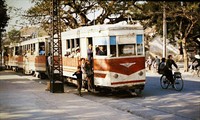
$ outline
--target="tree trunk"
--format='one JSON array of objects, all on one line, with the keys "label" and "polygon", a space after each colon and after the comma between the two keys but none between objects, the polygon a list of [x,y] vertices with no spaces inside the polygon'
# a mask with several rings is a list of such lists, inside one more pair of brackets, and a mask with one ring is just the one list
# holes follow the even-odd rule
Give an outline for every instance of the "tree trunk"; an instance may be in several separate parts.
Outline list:
[{"label": "tree trunk", "polygon": [[186,39],[184,37],[182,41],[183,53],[184,67],[184,72],[188,72],[188,58],[186,44]]}]

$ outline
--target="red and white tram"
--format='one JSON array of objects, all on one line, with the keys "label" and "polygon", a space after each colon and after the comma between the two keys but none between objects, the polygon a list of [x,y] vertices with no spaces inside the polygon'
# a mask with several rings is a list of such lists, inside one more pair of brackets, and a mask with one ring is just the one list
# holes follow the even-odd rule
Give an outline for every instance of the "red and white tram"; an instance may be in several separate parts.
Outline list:
[{"label": "red and white tram", "polygon": [[41,77],[45,76],[46,70],[46,55],[48,54],[49,46],[49,36],[44,36],[46,37],[41,37],[35,38],[20,42],[16,44],[11,44],[9,47],[8,54],[9,58],[8,61],[8,67],[13,69],[14,70],[23,70],[24,73],[27,74],[39,73],[40,78]]},{"label": "red and white tram", "polygon": [[[138,90],[140,91],[144,89],[146,76],[145,73],[145,66],[144,37],[144,32],[142,26],[125,25],[97,25],[93,26],[89,26],[83,27],[76,29],[70,30],[62,33],[62,42],[63,64],[63,74],[66,78],[75,78],[71,75],[76,71],[77,66],[80,65],[80,58],[87,58],[87,52],[88,46],[90,43],[93,47],[93,56],[94,84],[95,88],[102,88],[119,89]],[[102,55],[97,55],[99,47],[103,48],[106,54]],[[69,83],[72,79],[67,79]],[[80,49],[79,53],[76,49]]]},{"label": "red and white tram", "polygon": [[[80,64],[80,59],[83,58],[87,59],[88,57],[87,52],[89,43],[92,45],[93,57],[93,69],[94,75],[93,82],[94,88],[99,89],[115,89],[117,90],[122,89],[135,91],[136,90],[142,91],[144,88],[146,79],[145,70],[145,62],[144,39],[144,31],[142,26],[126,25],[98,25],[81,27],[76,29],[69,30],[61,33],[62,45],[63,76],[67,82],[74,82],[75,76],[72,75]],[[41,78],[47,71],[47,55],[50,49],[49,47],[50,43],[49,36],[44,37],[35,38],[15,44],[10,45],[9,52],[8,66],[16,69],[23,69],[24,73],[28,74],[35,73],[40,73]],[[100,55],[98,53],[99,49],[103,49],[105,53]]]}]

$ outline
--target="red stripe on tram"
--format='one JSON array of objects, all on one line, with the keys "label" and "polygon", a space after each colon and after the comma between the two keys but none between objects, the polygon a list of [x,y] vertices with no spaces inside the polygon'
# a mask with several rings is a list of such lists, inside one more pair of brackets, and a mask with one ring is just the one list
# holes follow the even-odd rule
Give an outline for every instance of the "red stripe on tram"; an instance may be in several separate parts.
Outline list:
[{"label": "red stripe on tram", "polygon": [[145,80],[134,80],[130,81],[124,81],[116,82],[112,82],[111,85],[126,84],[129,83],[136,83],[145,82]]}]

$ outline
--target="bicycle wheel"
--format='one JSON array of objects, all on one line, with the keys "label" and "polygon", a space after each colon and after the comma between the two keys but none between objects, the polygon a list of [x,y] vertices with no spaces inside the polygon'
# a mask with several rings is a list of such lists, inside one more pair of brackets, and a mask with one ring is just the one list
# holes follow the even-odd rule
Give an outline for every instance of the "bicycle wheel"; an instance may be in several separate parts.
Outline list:
[{"label": "bicycle wheel", "polygon": [[175,78],[174,84],[174,88],[178,91],[181,91],[183,89],[184,83],[182,78],[180,76],[179,78]]},{"label": "bicycle wheel", "polygon": [[165,75],[162,75],[160,79],[160,84],[163,89],[167,89],[170,83],[168,79],[167,79]]}]

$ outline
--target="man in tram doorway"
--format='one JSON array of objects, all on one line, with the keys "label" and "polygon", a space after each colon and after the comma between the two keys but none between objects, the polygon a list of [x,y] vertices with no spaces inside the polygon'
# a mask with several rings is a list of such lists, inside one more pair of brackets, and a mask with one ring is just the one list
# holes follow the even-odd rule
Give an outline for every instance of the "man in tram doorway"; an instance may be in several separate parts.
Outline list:
[{"label": "man in tram doorway", "polygon": [[89,61],[91,66],[93,66],[93,56],[92,45],[90,44],[89,43],[87,53],[88,57],[88,61]]},{"label": "man in tram doorway", "polygon": [[90,44],[89,43],[87,52],[88,58],[88,63],[86,69],[87,78],[88,82],[88,91],[93,90],[94,77],[93,70],[93,56],[92,45]]}]

